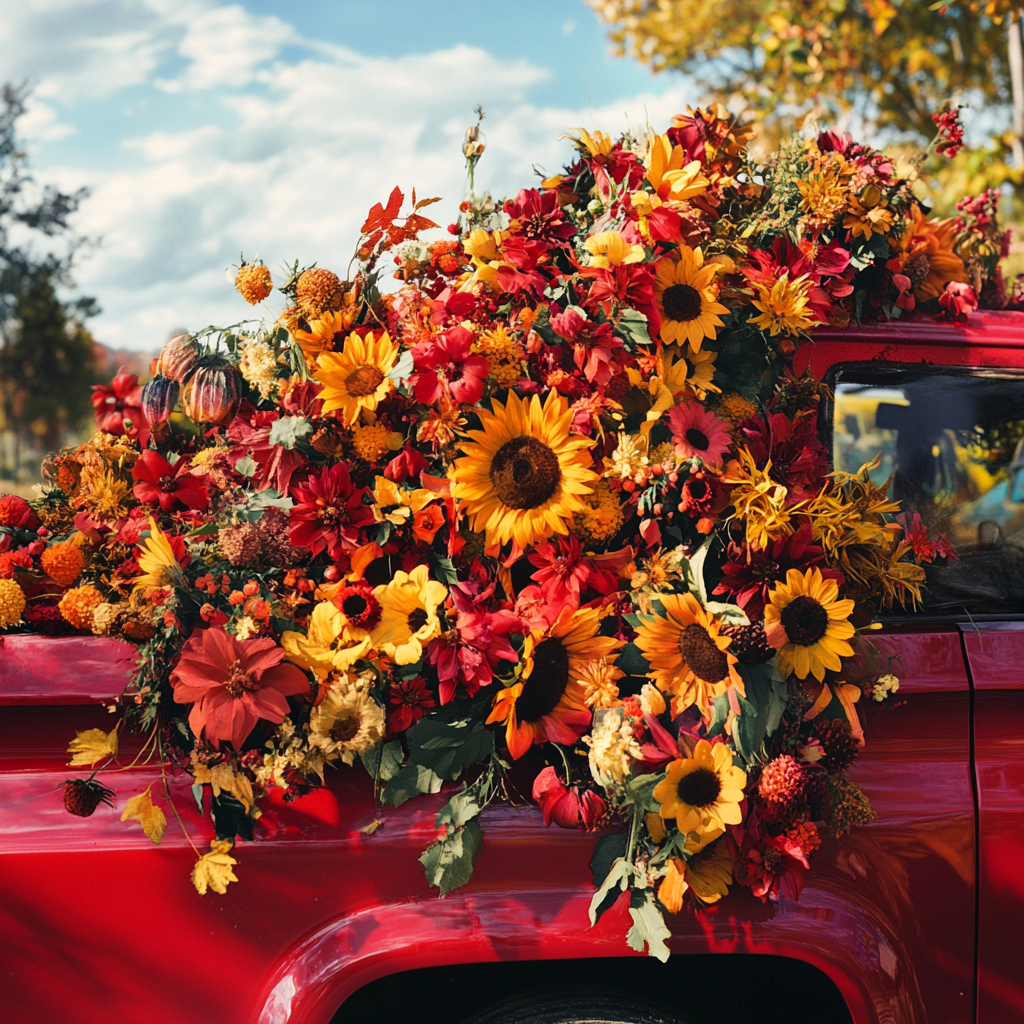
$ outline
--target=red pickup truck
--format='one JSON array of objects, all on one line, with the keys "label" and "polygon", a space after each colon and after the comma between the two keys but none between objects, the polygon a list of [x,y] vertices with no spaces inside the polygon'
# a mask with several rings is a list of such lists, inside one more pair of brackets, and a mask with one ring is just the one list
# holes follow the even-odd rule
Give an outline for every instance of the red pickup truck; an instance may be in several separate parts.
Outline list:
[{"label": "red pickup truck", "polygon": [[[735,1021],[765,1018],[765,1005],[782,1020],[901,1024],[999,1024],[1024,1018],[1024,445],[1018,440],[1024,418],[1024,314],[982,312],[961,325],[920,320],[825,333],[797,351],[796,366],[830,382],[834,398],[820,425],[837,469],[853,469],[881,450],[880,476],[910,511],[939,511],[960,560],[930,568],[926,601],[914,616],[886,618],[869,643],[901,681],[897,700],[861,708],[867,746],[851,774],[871,799],[878,817],[838,843],[827,838],[799,901],[760,903],[750,894],[675,920],[669,963],[632,955],[621,942],[628,911],[622,902],[589,929],[591,837],[539,825],[540,812],[524,799],[487,810],[486,846],[471,883],[439,899],[415,868],[444,793],[384,811],[375,803],[371,779],[357,770],[330,773],[329,785],[289,804],[271,798],[245,856],[246,884],[214,898],[198,898],[187,878],[194,854],[180,829],[158,846],[119,824],[121,804],[84,819],[66,815],[61,798],[70,736],[111,721],[103,705],[122,690],[134,653],[128,645],[103,639],[10,636],[0,640],[2,891],[2,1019],[10,1024],[63,1022],[309,1024],[373,1021],[531,1021]],[[205,844],[213,835],[183,776],[168,779],[189,835]],[[125,739],[122,793],[140,792],[160,770],[136,765]],[[987,440],[988,461],[969,456],[971,433]]]}]

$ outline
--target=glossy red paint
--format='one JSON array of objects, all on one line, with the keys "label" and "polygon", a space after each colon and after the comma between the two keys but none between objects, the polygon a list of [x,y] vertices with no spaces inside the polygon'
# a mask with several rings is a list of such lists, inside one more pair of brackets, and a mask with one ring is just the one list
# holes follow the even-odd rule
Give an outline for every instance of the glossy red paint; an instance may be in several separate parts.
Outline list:
[{"label": "glossy red paint", "polygon": [[1024,622],[962,624],[964,643],[974,687],[974,731],[980,863],[978,917],[978,1023],[985,1024],[1024,1018],[1024,987],[1021,955],[1024,950],[1024,737]]},{"label": "glossy red paint", "polygon": [[[75,730],[110,723],[99,703],[121,691],[130,651],[101,640],[12,637],[0,651],[0,810],[4,1001],[5,1021],[147,1022],[192,1024],[198,1018],[253,1024],[326,1024],[346,996],[373,979],[411,968],[474,961],[631,956],[623,941],[629,918],[622,904],[588,930],[592,837],[543,826],[535,807],[497,807],[484,813],[485,844],[472,883],[440,900],[423,879],[417,857],[434,835],[433,817],[445,793],[382,812],[375,804],[369,779],[356,771],[333,772],[328,787],[288,805],[271,797],[252,844],[239,844],[239,882],[224,895],[196,896],[187,876],[196,854],[212,837],[209,820],[199,816],[187,778],[138,765],[118,776],[116,806],[79,820],[64,813],[59,785],[67,775],[65,746]],[[903,680],[896,707],[859,703],[867,746],[853,774],[878,811],[878,819],[838,842],[826,838],[800,901],[762,905],[743,889],[697,918],[679,914],[671,943],[675,953],[758,953],[799,958],[820,968],[836,982],[857,1024],[965,1024],[975,1019],[976,956],[980,954],[977,1024],[995,1024],[1021,1015],[1016,973],[1024,948],[1012,925],[1020,920],[1022,837],[1020,673],[1024,632],[1000,624],[979,626],[980,635],[935,623],[892,626],[869,637],[875,659]],[[797,367],[823,375],[836,362],[863,359],[999,367],[1024,367],[1024,315],[985,313],[961,327],[922,320],[826,334],[797,351]],[[150,784],[171,825],[159,848],[118,817],[126,800]],[[971,763],[971,686],[963,651],[973,675],[975,775]],[[385,826],[369,837],[359,831],[379,816]]]}]

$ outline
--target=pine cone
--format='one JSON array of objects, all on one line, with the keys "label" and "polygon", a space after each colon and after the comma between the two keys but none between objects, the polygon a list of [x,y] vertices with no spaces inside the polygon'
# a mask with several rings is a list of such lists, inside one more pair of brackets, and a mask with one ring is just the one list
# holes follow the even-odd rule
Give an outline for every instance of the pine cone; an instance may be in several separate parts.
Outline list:
[{"label": "pine cone", "polygon": [[726,625],[721,628],[720,632],[732,638],[733,642],[729,650],[743,665],[757,665],[767,662],[775,655],[775,651],[768,643],[763,624],[758,621],[745,626]]},{"label": "pine cone", "polygon": [[813,734],[820,742],[826,754],[819,763],[831,774],[837,774],[843,772],[853,764],[860,750],[846,722],[841,719],[816,719],[812,730]]}]

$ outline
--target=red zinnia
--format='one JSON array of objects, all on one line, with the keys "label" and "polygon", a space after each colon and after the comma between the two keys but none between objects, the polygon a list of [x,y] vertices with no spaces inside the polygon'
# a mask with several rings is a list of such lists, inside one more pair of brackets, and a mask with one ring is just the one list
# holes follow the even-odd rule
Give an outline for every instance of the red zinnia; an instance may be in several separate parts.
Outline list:
[{"label": "red zinnia", "polygon": [[181,507],[201,511],[208,506],[209,498],[206,488],[197,477],[189,473],[190,465],[188,458],[181,458],[173,465],[156,451],[145,450],[131,469],[134,480],[133,492],[139,503],[158,504],[165,513]]},{"label": "red zinnia", "polygon": [[196,630],[185,644],[179,661],[170,678],[176,703],[194,703],[189,715],[189,724],[194,734],[219,746],[221,742],[230,742],[237,751],[261,718],[279,725],[289,710],[285,696],[309,694],[309,684],[304,674],[295,666],[284,662],[285,652],[270,638],[239,641],[220,627]]},{"label": "red zinnia", "polygon": [[350,550],[358,546],[360,528],[374,522],[372,509],[363,503],[365,488],[354,488],[346,466],[340,463],[323,471],[319,477],[311,477],[304,485],[296,486],[292,492],[297,504],[290,510],[290,542],[296,547],[309,548],[314,557],[326,548],[330,558],[338,560],[346,549]]}]

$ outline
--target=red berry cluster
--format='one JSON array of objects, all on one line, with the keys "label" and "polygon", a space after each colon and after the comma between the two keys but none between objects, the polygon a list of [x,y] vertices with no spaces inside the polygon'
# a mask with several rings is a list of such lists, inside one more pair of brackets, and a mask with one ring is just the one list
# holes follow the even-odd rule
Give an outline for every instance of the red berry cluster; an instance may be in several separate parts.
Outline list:
[{"label": "red berry cluster", "polygon": [[938,126],[939,140],[936,145],[936,152],[954,158],[963,146],[964,128],[959,115],[960,106],[951,107],[947,104],[942,110],[932,116],[933,122]]}]

